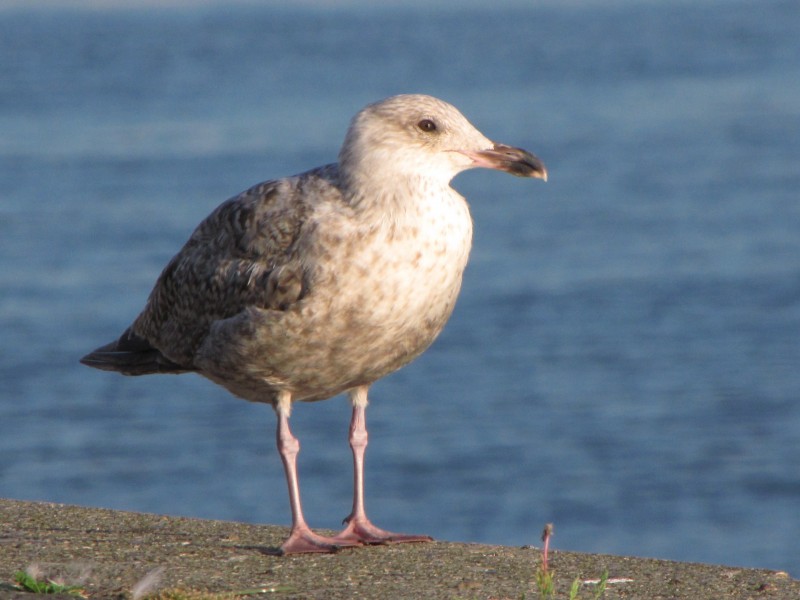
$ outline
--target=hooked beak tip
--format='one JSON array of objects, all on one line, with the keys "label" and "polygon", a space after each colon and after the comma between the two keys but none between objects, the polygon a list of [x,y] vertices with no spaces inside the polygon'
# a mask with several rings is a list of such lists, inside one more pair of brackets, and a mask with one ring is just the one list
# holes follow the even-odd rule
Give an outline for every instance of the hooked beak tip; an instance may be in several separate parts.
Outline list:
[{"label": "hooked beak tip", "polygon": [[492,149],[466,153],[473,161],[474,166],[494,169],[504,171],[516,176],[523,177],[539,178],[546,182],[548,178],[547,170],[543,162],[538,157],[523,149],[495,143]]}]

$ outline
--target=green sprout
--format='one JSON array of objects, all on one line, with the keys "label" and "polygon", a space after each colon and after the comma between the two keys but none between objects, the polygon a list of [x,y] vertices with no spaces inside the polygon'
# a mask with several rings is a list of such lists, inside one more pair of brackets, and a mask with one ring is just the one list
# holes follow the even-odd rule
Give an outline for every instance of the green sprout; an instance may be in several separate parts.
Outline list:
[{"label": "green sprout", "polygon": [[31,573],[24,571],[17,571],[14,575],[14,579],[16,583],[16,588],[22,591],[40,594],[68,594],[83,598],[86,598],[85,591],[79,586],[72,586],[66,585],[60,582],[48,579],[38,579],[35,573]]},{"label": "green sprout", "polygon": [[[554,528],[553,523],[548,523],[544,528],[541,538],[543,544],[541,564],[535,574],[535,580],[539,595],[540,600],[550,600],[555,598],[555,587],[554,578],[555,572],[549,568],[549,552],[550,540],[553,534]],[[594,600],[599,600],[604,594],[607,586],[608,578],[608,570],[604,570],[594,590]],[[578,600],[581,586],[581,581],[580,577],[576,577],[572,582],[569,594],[569,600]]]}]

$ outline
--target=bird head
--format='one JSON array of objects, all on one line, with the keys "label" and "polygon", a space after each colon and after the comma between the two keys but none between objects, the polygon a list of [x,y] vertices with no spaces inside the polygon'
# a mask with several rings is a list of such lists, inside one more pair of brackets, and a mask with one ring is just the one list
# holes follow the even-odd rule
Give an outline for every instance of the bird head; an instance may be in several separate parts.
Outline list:
[{"label": "bird head", "polygon": [[452,105],[436,98],[424,95],[401,95],[391,97],[365,107],[353,119],[339,155],[339,163],[345,175],[358,174],[389,179],[397,177],[423,178],[447,185],[455,175],[467,169],[481,167],[503,171],[519,176],[546,179],[548,174],[541,160],[525,150],[491,141],[479,131]]}]

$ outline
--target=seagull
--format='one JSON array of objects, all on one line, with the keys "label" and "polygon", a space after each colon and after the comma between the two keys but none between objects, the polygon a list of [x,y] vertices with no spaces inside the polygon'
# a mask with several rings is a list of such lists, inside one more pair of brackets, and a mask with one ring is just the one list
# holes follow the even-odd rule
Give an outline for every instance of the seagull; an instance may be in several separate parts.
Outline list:
[{"label": "seagull", "polygon": [[[405,93],[366,106],[352,119],[336,162],[289,177],[263,182],[222,203],[198,227],[161,273],[141,313],[119,338],[82,357],[82,364],[127,375],[198,373],[246,400],[271,404],[277,416],[277,446],[285,471],[292,517],[291,532],[276,554],[333,552],[345,546],[431,541],[429,536],[392,533],[373,525],[365,511],[363,466],[368,437],[365,414],[370,384],[411,362],[428,348],[442,330],[454,308],[471,246],[472,221],[466,200],[449,185],[460,171],[481,167],[547,180],[547,172],[541,160],[527,151],[488,140],[451,104],[430,96]],[[352,408],[349,437],[354,467],[353,506],[342,531],[331,538],[312,531],[303,515],[296,462],[300,444],[288,425],[293,402],[322,400],[347,392]]]}]

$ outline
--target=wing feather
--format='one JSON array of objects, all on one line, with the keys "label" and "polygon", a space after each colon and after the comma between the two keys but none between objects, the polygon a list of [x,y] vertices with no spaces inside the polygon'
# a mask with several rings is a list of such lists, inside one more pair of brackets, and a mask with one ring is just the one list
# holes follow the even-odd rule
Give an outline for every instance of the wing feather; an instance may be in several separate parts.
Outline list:
[{"label": "wing feather", "polygon": [[200,224],[181,250],[167,265],[158,279],[144,309],[131,327],[132,331],[160,350],[169,360],[182,365],[191,365],[195,353],[214,321],[231,317],[251,306],[285,310],[304,295],[305,287],[302,266],[293,258],[294,250],[312,206],[303,194],[298,194],[298,178],[290,178],[262,183],[223,203]]}]

